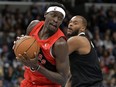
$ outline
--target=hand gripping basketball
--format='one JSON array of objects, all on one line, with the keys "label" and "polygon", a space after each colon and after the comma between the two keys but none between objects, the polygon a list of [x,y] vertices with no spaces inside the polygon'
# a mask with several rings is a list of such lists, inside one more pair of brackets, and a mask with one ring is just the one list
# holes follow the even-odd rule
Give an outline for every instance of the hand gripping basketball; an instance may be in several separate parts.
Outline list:
[{"label": "hand gripping basketball", "polygon": [[21,37],[17,37],[17,39],[18,40],[14,41],[14,44],[13,49],[16,56],[16,59],[21,62],[26,66],[30,67],[31,69],[31,70],[35,71],[33,70],[38,70],[40,67],[40,65],[38,65],[38,54],[40,50],[40,46],[34,38],[30,36],[27,36],[21,35]]},{"label": "hand gripping basketball", "polygon": [[31,71],[34,72],[35,70],[39,70],[40,66],[38,63],[38,55],[35,53],[34,52],[35,58],[31,59],[29,57],[25,51],[24,54],[25,55],[21,55],[20,53],[19,57],[16,58],[17,60],[21,62],[26,66],[30,67]]},{"label": "hand gripping basketball", "polygon": [[25,55],[24,52],[26,52],[26,56],[27,54],[30,59],[31,59],[35,58],[35,54],[34,53],[38,54],[40,50],[40,45],[39,44],[34,37],[30,36],[25,36],[21,35],[23,36],[17,38],[17,39],[14,43],[13,49],[16,56],[16,57],[20,57],[18,56],[20,55],[24,56]]}]

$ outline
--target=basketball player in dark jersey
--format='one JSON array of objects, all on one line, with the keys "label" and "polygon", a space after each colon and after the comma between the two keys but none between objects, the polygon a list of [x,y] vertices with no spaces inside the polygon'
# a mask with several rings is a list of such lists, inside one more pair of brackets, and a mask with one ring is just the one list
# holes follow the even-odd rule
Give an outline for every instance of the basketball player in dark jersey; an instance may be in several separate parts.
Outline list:
[{"label": "basketball player in dark jersey", "polygon": [[103,87],[102,82],[103,79],[102,74],[99,63],[98,57],[93,44],[92,43],[87,37],[85,33],[87,25],[87,22],[85,18],[81,16],[74,16],[69,22],[67,33],[69,37],[68,42],[67,40],[69,48],[69,53],[70,65],[71,77],[68,82],[67,81],[66,87]]},{"label": "basketball player in dark jersey", "polygon": [[62,22],[65,17],[65,11],[61,4],[55,4],[57,5],[53,5],[48,8],[44,16],[45,17],[45,21],[41,21],[35,20],[31,22],[27,29],[27,35],[33,36],[37,40],[40,45],[41,49],[37,57],[35,52],[35,54],[36,58],[32,60],[31,61],[25,51],[24,55],[18,55],[22,58],[16,58],[20,61],[26,66],[24,76],[25,79],[22,82],[20,87],[60,87],[65,84],[68,78],[69,74],[69,62],[68,51],[68,47],[65,36],[61,30],[59,28]]}]

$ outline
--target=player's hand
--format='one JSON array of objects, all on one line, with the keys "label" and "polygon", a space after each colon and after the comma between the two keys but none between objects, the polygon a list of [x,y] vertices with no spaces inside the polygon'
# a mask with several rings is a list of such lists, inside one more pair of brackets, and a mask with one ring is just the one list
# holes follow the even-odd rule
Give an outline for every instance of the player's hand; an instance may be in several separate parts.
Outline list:
[{"label": "player's hand", "polygon": [[31,59],[29,57],[26,53],[25,51],[24,54],[24,55],[19,54],[19,57],[16,57],[17,60],[21,62],[26,66],[35,68],[39,65],[38,62],[38,57],[35,51],[35,54],[34,52],[35,58]]},{"label": "player's hand", "polygon": [[14,41],[14,45],[13,45],[12,49],[14,49],[17,41],[21,39],[23,37],[27,35],[21,35],[19,38],[19,35],[16,39],[16,41]]}]

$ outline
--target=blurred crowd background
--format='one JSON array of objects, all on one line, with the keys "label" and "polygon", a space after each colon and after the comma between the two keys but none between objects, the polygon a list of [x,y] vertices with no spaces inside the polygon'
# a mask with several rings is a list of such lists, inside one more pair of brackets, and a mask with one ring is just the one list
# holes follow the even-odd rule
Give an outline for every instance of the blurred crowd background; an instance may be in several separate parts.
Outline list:
[{"label": "blurred crowd background", "polygon": [[[116,87],[116,11],[112,4],[115,4],[116,6],[116,0],[62,0],[61,3],[63,3],[65,6],[67,10],[67,15],[63,22],[61,26],[61,28],[64,32],[67,28],[67,25],[71,17],[75,15],[80,15],[84,16],[87,20],[88,22],[87,33],[89,37],[93,42],[97,50],[98,55],[100,60],[100,64],[103,74],[103,79],[104,77],[103,84],[104,82],[104,87]],[[23,78],[24,68],[22,64],[15,59],[15,56],[12,49],[13,43],[17,36],[19,36],[23,34],[25,34],[26,29],[28,25],[31,21],[36,19],[40,20],[44,20],[44,19],[43,15],[46,9],[47,5],[45,5],[39,6],[35,4],[37,2],[35,1],[45,2],[49,2],[52,0],[0,0],[1,2],[6,1],[19,1],[24,2],[22,1],[30,2],[34,1],[35,3],[29,6],[26,10],[22,12],[20,8],[11,8],[10,9],[11,5],[4,4],[4,7],[0,8],[0,87],[19,87],[19,85]],[[98,9],[98,6],[94,3],[101,4],[110,4],[110,6],[106,8],[103,6],[101,5]],[[86,10],[85,3],[91,3],[91,6],[89,6],[87,12]],[[16,10],[11,10],[14,9]]]}]

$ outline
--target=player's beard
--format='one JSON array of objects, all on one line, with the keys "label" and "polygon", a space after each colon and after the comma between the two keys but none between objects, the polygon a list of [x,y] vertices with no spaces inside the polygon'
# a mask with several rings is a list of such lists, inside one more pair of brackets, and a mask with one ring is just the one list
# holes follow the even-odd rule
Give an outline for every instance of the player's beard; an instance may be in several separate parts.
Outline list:
[{"label": "player's beard", "polygon": [[73,31],[72,34],[69,35],[69,37],[78,35],[79,31],[80,30],[75,30],[77,31]]}]

